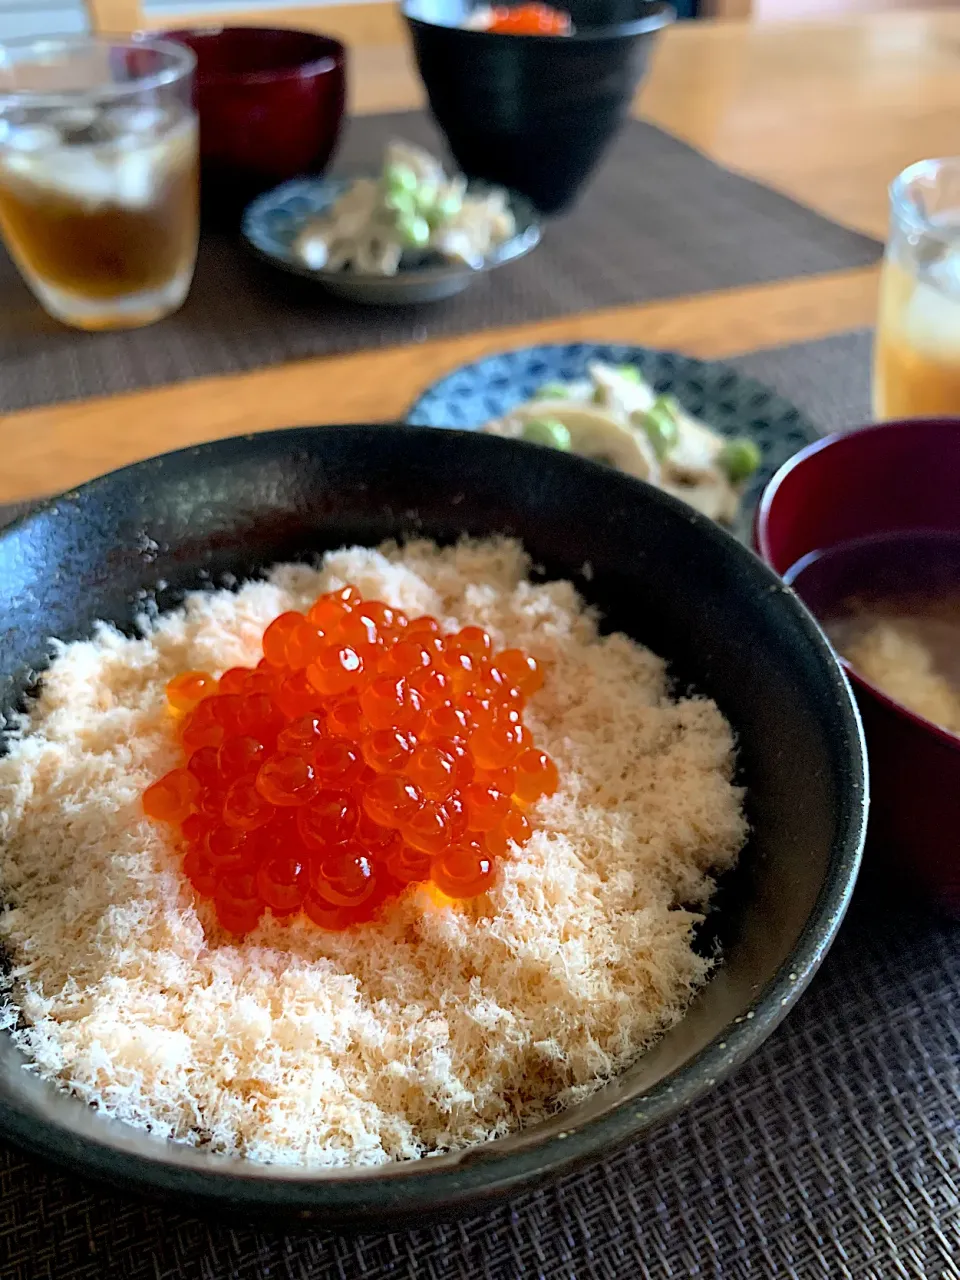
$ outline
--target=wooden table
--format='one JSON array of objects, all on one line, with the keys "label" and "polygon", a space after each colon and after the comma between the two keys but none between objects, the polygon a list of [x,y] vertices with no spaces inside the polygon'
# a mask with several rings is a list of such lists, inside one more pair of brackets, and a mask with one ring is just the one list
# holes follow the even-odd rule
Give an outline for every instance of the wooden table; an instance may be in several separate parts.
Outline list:
[{"label": "wooden table", "polygon": [[[675,27],[662,40],[638,103],[640,113],[716,158],[854,227],[883,237],[886,219],[886,185],[895,173],[916,158],[957,152],[960,115],[960,12],[911,13],[798,24],[696,23]],[[389,350],[311,360],[242,375],[209,378],[160,389],[21,412],[4,416],[0,502],[56,491],[143,456],[212,438],[284,425],[395,418],[423,385],[465,360],[512,344],[585,338],[636,341],[717,358],[764,346],[816,338],[873,322],[877,269],[872,268],[583,314]],[[423,99],[420,86],[402,45],[361,48],[353,54],[353,109],[368,112],[417,106]],[[298,24],[323,27],[326,9],[297,9]],[[266,17],[248,10],[243,20],[253,23]]]}]

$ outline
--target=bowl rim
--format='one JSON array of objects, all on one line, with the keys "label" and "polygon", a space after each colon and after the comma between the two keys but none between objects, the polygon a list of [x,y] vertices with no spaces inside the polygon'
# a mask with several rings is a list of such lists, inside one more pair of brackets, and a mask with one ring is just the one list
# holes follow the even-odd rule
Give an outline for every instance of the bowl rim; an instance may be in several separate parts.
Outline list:
[{"label": "bowl rim", "polygon": [[[335,37],[294,27],[278,27],[221,25],[197,27],[171,27],[158,34],[168,42],[173,42],[192,51],[196,60],[195,81],[198,90],[231,86],[260,86],[281,83],[306,77],[323,75],[345,70],[347,52],[345,44]],[[256,35],[289,35],[305,37],[326,47],[325,51],[295,65],[257,71],[224,71],[212,73],[201,73],[199,59],[192,44],[187,43],[186,37],[203,41],[216,39],[236,32],[252,33]]]},{"label": "bowl rim", "polygon": [[[904,433],[920,425],[940,425],[960,431],[960,417],[929,416],[868,423],[862,426],[834,432],[800,449],[779,468],[765,487],[755,510],[753,544],[763,561],[775,571],[769,533],[772,509],[780,489],[793,472],[807,463],[811,457],[841,442],[847,442],[852,438],[869,440],[879,435]],[[892,697],[855,667],[843,655],[836,653],[841,667],[856,687],[862,688],[892,713],[915,726],[951,750],[960,753],[960,737],[912,710]]]},{"label": "bowl rim", "polygon": [[[718,1032],[709,1043],[635,1099],[622,1099],[575,1130],[554,1132],[536,1140],[537,1126],[508,1138],[425,1159],[368,1167],[330,1168],[257,1164],[158,1140],[148,1153],[131,1149],[134,1130],[112,1121],[128,1138],[109,1141],[110,1121],[102,1134],[79,1136],[52,1120],[21,1109],[0,1092],[0,1133],[26,1150],[83,1175],[123,1187],[190,1200],[195,1211],[321,1217],[327,1222],[366,1226],[432,1215],[450,1216],[602,1159],[698,1099],[744,1063],[783,1019],[814,975],[835,937],[852,895],[865,839],[868,807],[868,768],[862,725],[846,676],[814,618],[795,594],[787,591],[771,568],[715,523],[646,483],[575,455],[557,454],[553,465],[600,473],[623,501],[640,498],[671,511],[739,561],[761,589],[785,603],[823,665],[823,698],[839,721],[849,769],[848,784],[838,798],[837,832],[818,894],[789,956],[752,998],[751,1007]],[[512,455],[543,455],[539,445],[450,429],[378,423],[289,428],[213,440],[130,464],[48,500],[0,531],[0,540],[74,501],[78,494],[97,494],[131,472],[159,479],[166,469],[194,471],[199,458],[226,465],[276,447],[310,449],[319,441],[345,436],[372,450],[384,433],[418,438],[430,450],[442,437],[490,454],[492,466]],[[501,1144],[519,1138],[518,1148],[504,1151]]]},{"label": "bowl rim", "polygon": [[594,27],[579,27],[570,35],[536,34],[509,34],[456,26],[448,23],[434,22],[413,12],[419,0],[400,0],[400,11],[412,29],[455,31],[470,39],[491,42],[507,40],[529,48],[532,44],[554,47],[596,43],[628,38],[655,32],[674,22],[677,16],[674,7],[665,0],[656,0],[655,8],[644,16],[623,22]]}]

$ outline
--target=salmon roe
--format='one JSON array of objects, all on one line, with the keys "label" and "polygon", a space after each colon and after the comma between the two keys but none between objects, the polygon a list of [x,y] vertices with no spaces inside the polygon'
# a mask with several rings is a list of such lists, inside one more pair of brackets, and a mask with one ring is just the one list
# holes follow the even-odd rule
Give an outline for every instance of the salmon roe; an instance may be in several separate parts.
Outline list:
[{"label": "salmon roe", "polygon": [[222,928],[239,935],[254,929],[265,912],[284,920],[299,914],[322,929],[337,931],[371,920],[408,885],[428,881],[450,899],[466,899],[482,894],[494,884],[497,862],[530,838],[533,830],[525,809],[558,789],[558,768],[523,725],[523,707],[543,684],[544,672],[534,656],[515,648],[495,653],[490,634],[473,625],[446,636],[435,617],[410,618],[380,601],[364,601],[354,586],[321,596],[306,613],[283,612],[263,632],[263,658],[256,668],[232,667],[218,679],[204,671],[187,671],[168,682],[167,700],[184,756],[183,764],[146,788],[142,803],[147,817],[177,826],[183,843],[183,872],[198,896],[212,900]]},{"label": "salmon roe", "polygon": [[489,19],[482,29],[499,34],[524,35],[567,35],[571,33],[571,20],[568,14],[541,3],[528,3],[510,7],[498,5],[492,8]]}]

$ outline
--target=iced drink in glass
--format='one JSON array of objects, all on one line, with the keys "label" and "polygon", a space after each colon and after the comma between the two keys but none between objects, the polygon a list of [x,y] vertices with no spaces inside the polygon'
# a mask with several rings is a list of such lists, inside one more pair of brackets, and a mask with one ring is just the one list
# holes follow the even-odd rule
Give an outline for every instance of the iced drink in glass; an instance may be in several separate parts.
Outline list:
[{"label": "iced drink in glass", "polygon": [[83,38],[0,45],[0,229],[8,249],[30,289],[49,312],[67,324],[86,329],[126,328],[148,324],[179,308],[187,294],[194,270],[198,237],[198,126],[192,101],[193,53],[174,43],[144,39],[125,42]]}]

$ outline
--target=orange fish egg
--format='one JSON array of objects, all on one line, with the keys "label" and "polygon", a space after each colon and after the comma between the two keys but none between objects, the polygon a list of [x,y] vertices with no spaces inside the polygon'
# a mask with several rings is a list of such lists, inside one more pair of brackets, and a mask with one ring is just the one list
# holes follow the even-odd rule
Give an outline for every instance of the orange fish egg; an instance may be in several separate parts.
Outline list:
[{"label": "orange fish egg", "polygon": [[447,896],[454,899],[472,898],[487,891],[491,887],[495,877],[494,860],[486,853],[473,845],[462,845],[447,850],[434,858],[431,864],[431,880]]},{"label": "orange fish egg", "polygon": [[385,652],[378,666],[379,674],[409,677],[430,668],[433,656],[431,649],[416,638],[407,639],[403,638],[392,644]]},{"label": "orange fish egg", "polygon": [[532,833],[532,827],[525,815],[517,809],[511,809],[499,825],[486,833],[484,842],[487,852],[494,857],[505,857],[510,853],[512,843],[522,847],[529,839]]},{"label": "orange fish egg", "polygon": [[376,650],[382,643],[376,624],[361,605],[357,608],[344,616],[331,634],[336,643],[352,647],[364,655]]},{"label": "orange fish egg", "polygon": [[356,741],[362,736],[366,728],[366,722],[358,699],[351,695],[344,695],[328,702],[326,715],[329,731],[332,735],[345,737]]},{"label": "orange fish egg", "polygon": [[455,633],[450,639],[453,648],[463,653],[469,654],[477,664],[489,656],[492,650],[492,641],[488,633],[480,627],[468,626]]},{"label": "orange fish egg", "polygon": [[223,820],[230,827],[245,831],[253,830],[269,821],[273,814],[273,807],[257,790],[251,777],[235,781],[227,790],[223,804]]},{"label": "orange fish egg", "polygon": [[455,792],[440,803],[446,818],[448,831],[451,843],[456,843],[462,840],[468,828],[468,822],[466,808],[462,796],[459,792]]},{"label": "orange fish egg", "polygon": [[517,686],[526,697],[533,696],[543,685],[543,673],[540,665],[534,657],[519,649],[509,649],[496,654],[493,660],[493,664],[512,686]]},{"label": "orange fish egg", "polygon": [[439,854],[450,845],[450,833],[447,815],[441,804],[427,799],[401,827],[401,834],[405,843],[420,852],[429,855]]},{"label": "orange fish egg", "polygon": [[423,802],[423,795],[415,785],[401,775],[381,775],[368,784],[363,790],[362,805],[368,817],[377,824],[391,828],[399,828],[409,821]]},{"label": "orange fish egg", "polygon": [[264,904],[257,891],[254,877],[249,872],[227,873],[218,879],[214,900],[218,920],[224,929],[232,933],[243,934],[255,927],[264,911]]},{"label": "orange fish egg", "polygon": [[216,876],[203,850],[195,845],[187,850],[184,857],[183,866],[184,874],[198,894],[207,898],[212,898],[216,891],[217,883]]},{"label": "orange fish egg", "polygon": [[299,670],[290,673],[280,683],[275,695],[275,702],[282,714],[289,719],[296,719],[315,710],[324,711],[324,698],[314,687],[307,677],[306,671]]},{"label": "orange fish egg", "polygon": [[302,618],[287,636],[284,648],[285,660],[283,664],[278,664],[282,669],[303,670],[316,660],[321,651],[330,643],[327,633],[309,620]]},{"label": "orange fish egg", "polygon": [[440,637],[442,630],[437,618],[427,615],[421,615],[410,620],[405,629],[405,634],[407,638],[422,637]]},{"label": "orange fish egg", "polygon": [[427,880],[430,875],[431,857],[399,839],[396,844],[385,856],[384,860],[386,868],[390,875],[402,885],[407,885],[415,882]]},{"label": "orange fish egg", "polygon": [[307,677],[316,690],[327,697],[344,693],[358,685],[363,673],[363,661],[359,653],[350,646],[328,645],[322,649],[307,668]]},{"label": "orange fish egg", "polygon": [[364,764],[361,752],[357,745],[344,738],[323,737],[316,745],[312,754],[313,767],[321,786],[329,788],[349,788],[359,781],[363,772]]},{"label": "orange fish egg", "polygon": [[237,713],[237,727],[242,735],[254,737],[266,743],[276,739],[279,732],[284,726],[285,720],[281,711],[269,694],[260,692],[242,698]]},{"label": "orange fish egg", "polygon": [[377,601],[364,601],[365,611],[375,623],[379,633],[384,640],[396,639],[405,632],[408,625],[408,619],[403,612]]},{"label": "orange fish egg", "polygon": [[425,743],[417,746],[410,758],[405,771],[409,778],[428,798],[442,800],[447,798],[455,789],[458,779],[456,758],[438,745]]},{"label": "orange fish egg", "polygon": [[374,919],[387,899],[415,882],[429,882],[439,901],[476,896],[492,884],[495,861],[529,839],[532,825],[519,808],[557,790],[557,767],[536,745],[523,722],[524,706],[543,681],[538,662],[519,648],[494,654],[490,633],[475,625],[444,636],[440,622],[428,614],[409,620],[402,611],[379,601],[364,601],[355,587],[347,586],[321,596],[305,614],[291,610],[277,617],[263,632],[263,657],[255,668],[233,667],[216,680],[203,671],[187,671],[170,682],[167,697],[186,762],[143,792],[144,813],[179,828],[185,875],[197,894],[213,902],[222,927],[238,935],[254,928],[265,910],[283,921],[300,911],[320,929],[342,930]]},{"label": "orange fish egg", "polygon": [[304,616],[298,612],[290,611],[278,616],[265,630],[262,643],[262,649],[265,661],[271,666],[282,669],[289,664],[287,656],[287,645],[292,636],[305,621]]},{"label": "orange fish egg", "polygon": [[208,860],[216,871],[248,869],[253,861],[253,847],[250,843],[247,832],[228,826],[218,825],[208,833],[205,843],[205,850]]},{"label": "orange fish egg", "polygon": [[223,729],[225,735],[240,734],[240,717],[243,700],[242,692],[245,687],[246,673],[243,678],[243,683],[239,685],[240,692],[234,693],[219,692],[217,696],[202,705],[208,707],[208,712],[213,721]]},{"label": "orange fish egg", "polygon": [[497,770],[508,768],[514,764],[521,754],[526,744],[526,731],[523,724],[510,722],[498,713],[491,722],[480,727],[470,740],[468,748],[477,768]]},{"label": "orange fish egg", "polygon": [[376,729],[394,728],[415,730],[423,718],[422,704],[419,693],[402,677],[388,676],[378,676],[363,689],[360,696],[360,705],[370,725]]},{"label": "orange fish egg", "polygon": [[232,782],[240,778],[251,776],[257,772],[266,758],[266,745],[258,739],[240,733],[235,737],[225,737],[216,756],[216,770],[221,778]]},{"label": "orange fish egg", "polygon": [[145,816],[165,822],[178,824],[190,815],[200,794],[201,788],[197,778],[186,769],[177,769],[170,772],[145,790],[142,801]]},{"label": "orange fish egg", "polygon": [[361,809],[356,826],[350,839],[366,853],[376,852],[377,856],[381,856],[399,842],[399,837],[396,830],[374,822],[365,811]]},{"label": "orange fish egg", "polygon": [[291,721],[283,728],[277,738],[277,748],[278,752],[310,755],[324,736],[325,718],[322,712],[315,711]]},{"label": "orange fish egg", "polygon": [[478,783],[472,783],[464,788],[462,795],[467,815],[468,825],[471,830],[479,832],[486,832],[493,829],[505,818],[510,806],[510,796],[490,786]]},{"label": "orange fish egg", "polygon": [[311,802],[297,810],[297,826],[299,834],[305,845],[314,849],[343,843],[352,836],[358,824],[359,810],[357,803],[349,793],[330,790],[320,790],[313,798]]},{"label": "orange fish egg", "polygon": [[301,755],[278,753],[267,758],[257,773],[255,786],[260,795],[272,805],[279,807],[296,807],[306,804],[314,795],[318,789],[317,777],[313,765]]},{"label": "orange fish egg", "polygon": [[441,672],[432,666],[414,671],[407,676],[408,683],[419,694],[424,711],[429,713],[447,701],[452,693],[449,679]]},{"label": "orange fish egg", "polygon": [[559,787],[559,774],[555,763],[546,753],[530,747],[521,754],[515,765],[515,777],[514,794],[525,803],[532,803],[541,798],[553,795]]},{"label": "orange fish egg", "polygon": [[204,746],[218,747],[223,737],[223,728],[214,715],[213,706],[217,699],[211,698],[198,703],[195,708],[186,715],[180,727],[180,739],[185,751],[189,755]]},{"label": "orange fish egg", "polygon": [[350,843],[312,857],[309,866],[310,885],[314,892],[333,906],[354,908],[360,906],[377,892],[377,878],[371,858],[356,846]]},{"label": "orange fish egg", "polygon": [[282,914],[291,913],[301,908],[306,887],[304,865],[294,857],[277,856],[261,864],[257,870],[255,885],[257,893],[267,907]]},{"label": "orange fish egg", "polygon": [[412,736],[397,729],[388,728],[373,731],[362,740],[361,749],[365,763],[378,773],[403,773],[415,750],[416,741]]},{"label": "orange fish egg", "polygon": [[222,674],[218,682],[217,691],[219,695],[238,695],[244,692],[247,678],[251,673],[252,669],[244,667],[235,667],[227,670]]},{"label": "orange fish egg", "polygon": [[431,710],[425,720],[421,730],[422,737],[429,742],[447,738],[465,741],[472,731],[473,723],[468,710],[447,701]]},{"label": "orange fish egg", "polygon": [[361,604],[360,594],[354,587],[346,587],[341,590],[327,593],[318,598],[307,612],[307,617],[313,625],[329,632],[333,632],[353,609]]},{"label": "orange fish egg", "polygon": [[217,683],[209,673],[202,671],[187,671],[171,679],[166,686],[166,695],[169,706],[175,711],[185,712],[190,710],[206,697],[215,691]]},{"label": "orange fish egg", "polygon": [[190,773],[197,779],[201,786],[215,785],[219,775],[219,750],[215,747],[208,746],[200,748],[190,756],[187,767]]}]

